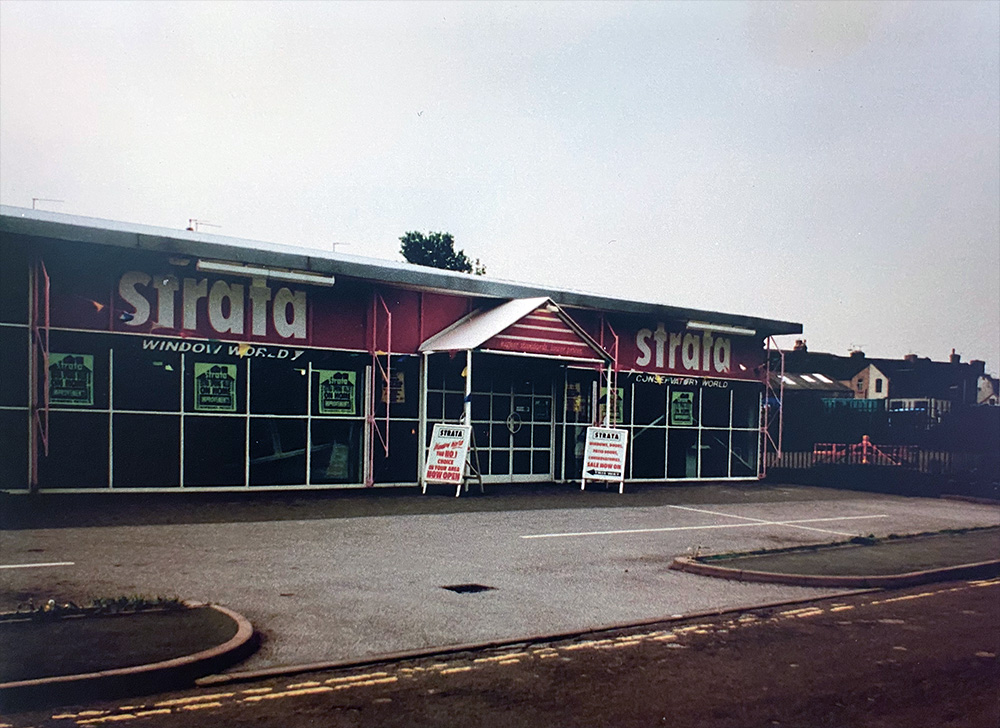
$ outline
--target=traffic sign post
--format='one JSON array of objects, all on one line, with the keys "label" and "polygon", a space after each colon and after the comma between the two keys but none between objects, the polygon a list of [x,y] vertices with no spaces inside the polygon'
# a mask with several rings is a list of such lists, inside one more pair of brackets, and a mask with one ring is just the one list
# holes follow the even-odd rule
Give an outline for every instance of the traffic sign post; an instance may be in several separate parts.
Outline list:
[{"label": "traffic sign post", "polygon": [[624,477],[628,435],[628,431],[620,428],[600,427],[590,426],[587,430],[581,485],[581,490],[585,489],[587,481],[619,482],[619,493],[624,493]]}]

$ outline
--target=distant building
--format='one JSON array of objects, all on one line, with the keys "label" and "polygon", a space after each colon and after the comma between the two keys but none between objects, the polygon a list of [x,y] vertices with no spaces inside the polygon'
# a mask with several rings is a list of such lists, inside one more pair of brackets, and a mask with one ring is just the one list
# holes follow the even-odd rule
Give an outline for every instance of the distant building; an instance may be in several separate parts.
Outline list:
[{"label": "distant building", "polygon": [[[821,426],[810,423],[807,429],[832,440],[852,440],[863,430],[874,437],[900,439],[913,438],[914,432],[938,427],[948,414],[959,409],[996,403],[999,387],[994,379],[985,374],[985,362],[976,360],[964,363],[954,349],[947,362],[938,362],[912,354],[899,359],[869,358],[861,351],[853,351],[847,356],[808,351],[805,341],[800,340],[784,356],[786,434],[788,422],[794,423],[808,411],[808,418],[817,414],[815,407],[804,408],[800,393],[821,397],[826,412],[852,410],[867,417],[864,421],[856,417],[852,424],[843,419],[836,425]],[[772,370],[780,367],[780,353],[773,352]]]}]

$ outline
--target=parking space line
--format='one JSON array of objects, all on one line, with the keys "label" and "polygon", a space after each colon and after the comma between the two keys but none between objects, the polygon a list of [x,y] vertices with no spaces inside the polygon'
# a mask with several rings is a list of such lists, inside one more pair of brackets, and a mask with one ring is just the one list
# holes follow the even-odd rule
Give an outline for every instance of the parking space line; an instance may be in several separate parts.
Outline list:
[{"label": "parking space line", "polygon": [[[693,526],[681,526],[635,529],[628,529],[582,532],[571,532],[521,535],[521,539],[535,539],[633,534],[686,531],[727,529],[738,528],[749,528],[763,526],[778,526],[803,527],[799,524],[884,518],[888,515],[874,515],[834,517],[790,520],[784,521],[768,521],[737,516],[728,516],[734,518],[739,518],[751,521],[746,523],[716,524]],[[843,532],[814,528],[810,529],[838,535],[851,536],[856,534]],[[725,517],[728,514],[716,514]]]},{"label": "parking space line", "polygon": [[[765,519],[761,519],[695,508],[675,505],[670,505],[667,507],[683,510],[743,520],[760,523],[772,523]],[[789,525],[789,527],[834,534],[836,535],[851,536],[854,534],[799,525],[792,525],[790,521],[782,525]],[[887,517],[884,514],[876,516],[850,517],[843,517],[846,518]],[[830,520],[828,519],[817,519],[820,520]]]},{"label": "parking space line", "polygon": [[46,562],[42,563],[14,564],[0,564],[0,569],[10,569],[31,568],[46,567],[69,566],[75,565],[75,562]]}]

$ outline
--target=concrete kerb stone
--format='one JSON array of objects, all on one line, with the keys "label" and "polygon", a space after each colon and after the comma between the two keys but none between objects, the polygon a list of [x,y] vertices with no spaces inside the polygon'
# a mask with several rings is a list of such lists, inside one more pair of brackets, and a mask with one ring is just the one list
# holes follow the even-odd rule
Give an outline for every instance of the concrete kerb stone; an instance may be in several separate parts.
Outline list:
[{"label": "concrete kerb stone", "polygon": [[153,663],[94,672],[0,683],[0,704],[6,709],[23,709],[53,704],[68,704],[76,701],[154,693],[193,685],[198,677],[226,667],[251,654],[256,649],[259,638],[252,625],[243,615],[219,605],[185,602],[188,607],[208,607],[232,619],[238,625],[235,635],[224,643],[192,654]]},{"label": "concrete kerb stone", "polygon": [[664,616],[640,621],[592,626],[570,631],[539,634],[503,639],[373,655],[365,658],[279,666],[254,670],[210,675],[197,679],[195,685],[208,688],[274,678],[289,677],[310,673],[338,671],[386,665],[412,660],[441,658],[457,654],[566,641],[614,632],[740,614],[748,612],[775,609],[843,598],[845,593],[856,595],[879,591],[881,589],[851,589],[843,593],[799,598],[740,607],[694,612],[681,615]]},{"label": "concrete kerb stone", "polygon": [[1000,574],[1000,560],[992,560],[962,565],[897,574],[864,576],[794,574],[735,569],[701,562],[691,557],[679,557],[674,559],[668,568],[698,575],[739,581],[809,587],[859,589],[895,589],[954,579],[990,578]]}]

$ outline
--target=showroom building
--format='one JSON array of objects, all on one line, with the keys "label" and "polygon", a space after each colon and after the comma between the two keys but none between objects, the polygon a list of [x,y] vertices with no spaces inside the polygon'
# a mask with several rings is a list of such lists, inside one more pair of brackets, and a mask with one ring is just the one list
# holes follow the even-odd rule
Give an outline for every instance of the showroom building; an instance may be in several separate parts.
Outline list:
[{"label": "showroom building", "polygon": [[557,482],[578,480],[585,427],[605,421],[629,431],[627,482],[756,479],[762,459],[761,415],[766,363],[764,340],[771,335],[801,333],[800,324],[523,285],[403,263],[5,206],[0,215],[0,491],[157,491],[414,486],[418,481],[432,424],[470,421],[475,449],[485,483]]}]

